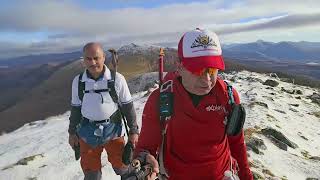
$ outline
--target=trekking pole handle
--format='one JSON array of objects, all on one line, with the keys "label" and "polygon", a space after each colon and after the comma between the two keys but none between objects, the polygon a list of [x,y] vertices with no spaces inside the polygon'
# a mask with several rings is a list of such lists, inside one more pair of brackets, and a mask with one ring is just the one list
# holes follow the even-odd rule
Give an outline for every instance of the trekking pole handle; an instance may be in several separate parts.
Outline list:
[{"label": "trekking pole handle", "polygon": [[108,51],[112,54],[112,64],[115,71],[116,73],[117,71],[118,61],[118,57],[117,52],[114,48],[110,48]]},{"label": "trekking pole handle", "polygon": [[162,48],[160,48],[159,55],[159,86],[161,86],[163,82],[163,58],[165,54],[164,53],[164,49]]}]

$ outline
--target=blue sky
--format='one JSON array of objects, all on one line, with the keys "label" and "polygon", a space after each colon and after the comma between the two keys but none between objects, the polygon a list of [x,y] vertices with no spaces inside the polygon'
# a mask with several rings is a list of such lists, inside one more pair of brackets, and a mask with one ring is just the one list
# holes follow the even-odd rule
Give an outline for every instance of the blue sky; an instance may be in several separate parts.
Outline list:
[{"label": "blue sky", "polygon": [[251,42],[261,39],[274,42],[285,41],[307,41],[320,42],[320,0],[281,0],[281,4],[276,0],[261,1],[253,0],[202,0],[198,1],[188,0],[92,0],[43,0],[39,1],[25,0],[1,1],[0,14],[0,58],[10,57],[31,54],[49,53],[75,51],[80,49],[83,44],[89,41],[98,41],[109,47],[117,47],[130,43],[145,44],[178,42],[183,32],[199,27],[206,28],[216,32],[219,36],[222,44]]}]

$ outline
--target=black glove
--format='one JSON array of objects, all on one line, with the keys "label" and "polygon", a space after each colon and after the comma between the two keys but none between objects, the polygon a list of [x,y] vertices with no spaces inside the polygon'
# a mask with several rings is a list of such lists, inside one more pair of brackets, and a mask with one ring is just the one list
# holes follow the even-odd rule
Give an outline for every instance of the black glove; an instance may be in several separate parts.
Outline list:
[{"label": "black glove", "polygon": [[133,158],[133,154],[134,148],[133,143],[132,145],[131,141],[128,141],[124,148],[124,150],[122,156],[122,161],[125,165],[129,165],[131,162]]}]

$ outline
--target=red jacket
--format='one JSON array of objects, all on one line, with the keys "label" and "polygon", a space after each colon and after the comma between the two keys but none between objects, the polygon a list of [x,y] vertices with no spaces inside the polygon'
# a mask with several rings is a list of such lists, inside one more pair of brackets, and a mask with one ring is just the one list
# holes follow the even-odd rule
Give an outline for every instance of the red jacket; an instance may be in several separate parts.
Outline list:
[{"label": "red jacket", "polygon": [[[178,180],[191,180],[198,179],[205,180],[222,179],[225,171],[230,169],[231,155],[238,163],[240,171],[238,173],[241,180],[252,180],[253,178],[248,164],[243,132],[236,136],[225,136],[225,126],[223,123],[227,111],[230,111],[230,106],[227,104],[228,100],[226,85],[221,79],[218,79],[216,85],[207,96],[203,97],[197,107],[194,107],[190,97],[178,79],[174,77],[173,82],[174,104],[174,112],[168,123],[166,147],[164,153],[164,158],[165,167],[170,175],[169,179]],[[159,90],[155,90],[150,96],[144,108],[142,119],[142,127],[138,144],[136,149],[136,153],[147,150],[156,157],[162,139],[159,116]],[[236,103],[240,103],[238,94],[235,90],[233,91]],[[226,112],[223,108],[227,107]]]}]

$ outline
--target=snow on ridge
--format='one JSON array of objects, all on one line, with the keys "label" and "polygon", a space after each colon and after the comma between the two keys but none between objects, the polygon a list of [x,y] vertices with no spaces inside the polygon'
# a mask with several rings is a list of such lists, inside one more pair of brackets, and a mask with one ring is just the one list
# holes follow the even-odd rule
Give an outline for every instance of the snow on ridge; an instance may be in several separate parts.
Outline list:
[{"label": "snow on ridge", "polygon": [[[320,93],[317,89],[312,88],[279,81],[266,75],[245,71],[224,76],[228,79],[233,79],[233,85],[238,91],[243,104],[245,105],[247,112],[246,128],[256,129],[256,127],[263,128],[271,127],[285,134],[288,138],[300,147],[294,149],[290,148],[286,151],[281,150],[277,147],[267,138],[259,133],[253,135],[263,140],[267,147],[267,150],[263,151],[264,155],[256,154],[251,151],[249,151],[251,161],[262,162],[264,167],[272,172],[279,177],[290,179],[306,179],[307,177],[320,178],[320,161],[308,159],[310,156],[320,157],[320,117],[315,115],[315,113],[320,113],[319,109],[319,105],[312,103],[310,99],[305,98],[314,93]],[[268,79],[272,79],[280,83],[277,87],[269,87],[261,84]],[[289,90],[299,90],[304,94],[300,95],[287,93],[282,89]],[[257,105],[252,105],[257,102],[262,102],[267,104],[268,108]]]},{"label": "snow on ridge", "polygon": [[[233,85],[238,91],[242,102],[246,108],[247,114],[245,129],[259,129],[271,127],[283,133],[290,140],[297,144],[298,148],[294,149],[289,147],[287,151],[282,150],[275,146],[268,138],[263,135],[255,132],[252,136],[263,140],[266,146],[266,150],[261,150],[262,154],[256,154],[252,150],[248,150],[249,160],[255,166],[250,169],[262,176],[263,180],[272,177],[265,172],[269,171],[275,176],[274,179],[300,180],[308,177],[313,178],[320,178],[320,161],[310,159],[311,156],[320,157],[320,117],[315,116],[318,111],[320,115],[319,105],[313,103],[307,97],[315,93],[320,93],[318,89],[282,82],[265,74],[261,74],[245,71],[220,74]],[[65,114],[30,123],[13,132],[0,136],[0,177],[6,179],[24,179],[28,178],[47,179],[82,179],[83,175],[78,161],[75,161],[73,152],[68,144],[68,136],[67,132],[69,112]],[[134,81],[128,83],[132,92],[136,109],[138,122],[141,128],[141,120],[143,107],[146,100],[146,90],[158,79],[158,72],[141,75]],[[104,152],[102,161],[103,167],[103,178],[108,179],[121,179],[115,175],[110,165],[105,159],[107,155]],[[277,87],[270,87],[262,84],[268,79],[272,79],[280,83]],[[34,156],[35,158],[29,161],[27,165],[13,165],[21,159]],[[302,95],[287,93],[293,89],[302,91]],[[264,102],[267,107],[262,106]],[[261,106],[256,104],[260,102]]]},{"label": "snow on ridge", "polygon": [[146,52],[150,51],[154,51],[159,50],[160,47],[155,46],[151,45],[139,45],[132,43],[131,44],[125,45],[119,48],[118,51],[119,55],[128,54],[133,54]]}]

